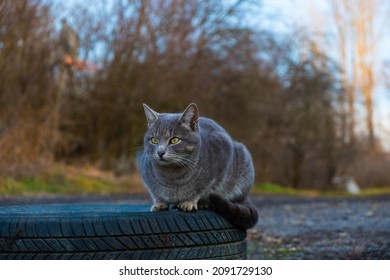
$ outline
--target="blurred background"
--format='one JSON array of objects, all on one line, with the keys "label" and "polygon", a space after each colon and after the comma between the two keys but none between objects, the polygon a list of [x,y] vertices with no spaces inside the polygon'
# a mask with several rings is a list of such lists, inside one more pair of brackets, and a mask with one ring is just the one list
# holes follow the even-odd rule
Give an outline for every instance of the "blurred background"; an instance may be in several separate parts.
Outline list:
[{"label": "blurred background", "polygon": [[0,195],[53,193],[68,194],[103,193],[130,193],[143,191],[134,160],[135,151],[141,146],[146,124],[142,103],[146,103],[158,112],[182,112],[189,103],[196,102],[202,116],[213,118],[227,129],[233,138],[246,144],[253,157],[256,169],[256,192],[293,192],[301,190],[308,192],[385,192],[390,190],[390,1],[349,0],[293,1],[223,0],[194,1],[176,0],[113,0],[109,1],[1,0],[0,5]]}]

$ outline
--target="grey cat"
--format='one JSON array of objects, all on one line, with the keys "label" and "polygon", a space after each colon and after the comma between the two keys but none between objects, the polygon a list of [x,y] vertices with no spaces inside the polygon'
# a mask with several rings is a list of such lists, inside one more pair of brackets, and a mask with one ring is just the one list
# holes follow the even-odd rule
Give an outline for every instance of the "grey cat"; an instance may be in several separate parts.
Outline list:
[{"label": "grey cat", "polygon": [[144,138],[144,148],[137,153],[137,163],[143,180],[153,199],[152,211],[168,210],[170,205],[186,211],[208,208],[224,216],[234,225],[241,228],[249,228],[254,226],[258,219],[256,208],[247,201],[247,196],[254,181],[254,170],[251,155],[243,144],[233,141],[227,132],[212,119],[199,117],[198,107],[192,102],[182,114],[160,113],[155,112],[144,103],[144,109],[148,124],[148,128]]}]

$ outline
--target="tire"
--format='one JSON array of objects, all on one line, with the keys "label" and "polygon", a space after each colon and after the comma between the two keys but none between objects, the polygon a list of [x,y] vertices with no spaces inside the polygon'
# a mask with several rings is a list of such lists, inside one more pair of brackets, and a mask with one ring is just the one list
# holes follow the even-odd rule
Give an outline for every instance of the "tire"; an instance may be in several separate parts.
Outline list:
[{"label": "tire", "polygon": [[179,211],[149,212],[150,205],[137,205],[109,204],[57,204],[22,206],[10,206],[0,207],[0,259],[144,259],[246,259],[246,230],[233,228],[229,222],[217,214],[209,211],[200,211],[189,213]]}]

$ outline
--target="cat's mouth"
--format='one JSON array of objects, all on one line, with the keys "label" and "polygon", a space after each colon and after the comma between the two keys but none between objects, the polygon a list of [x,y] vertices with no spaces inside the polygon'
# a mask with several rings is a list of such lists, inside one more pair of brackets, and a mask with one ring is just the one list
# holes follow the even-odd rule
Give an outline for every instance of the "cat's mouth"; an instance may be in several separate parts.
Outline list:
[{"label": "cat's mouth", "polygon": [[155,160],[157,162],[160,164],[167,164],[172,162],[172,159],[171,159],[167,157],[156,157]]},{"label": "cat's mouth", "polygon": [[177,165],[177,160],[176,162],[175,158],[169,157],[163,156],[165,157],[156,157],[155,160],[156,163],[161,166],[170,166]]}]

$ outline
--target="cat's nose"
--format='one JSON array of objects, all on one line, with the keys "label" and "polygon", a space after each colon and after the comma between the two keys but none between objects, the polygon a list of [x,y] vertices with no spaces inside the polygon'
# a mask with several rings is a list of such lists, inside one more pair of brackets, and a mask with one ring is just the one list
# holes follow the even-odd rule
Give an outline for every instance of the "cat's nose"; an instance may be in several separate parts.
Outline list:
[{"label": "cat's nose", "polygon": [[157,153],[160,158],[161,160],[165,154],[165,151],[163,150],[158,150]]}]

